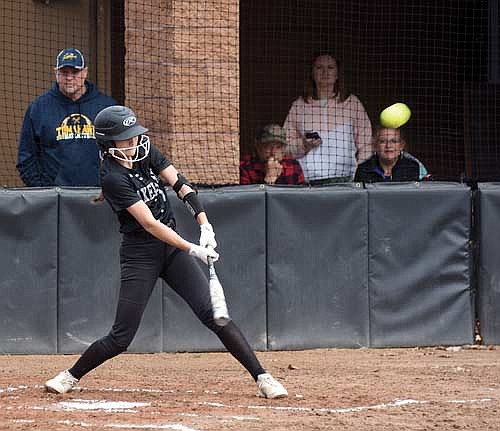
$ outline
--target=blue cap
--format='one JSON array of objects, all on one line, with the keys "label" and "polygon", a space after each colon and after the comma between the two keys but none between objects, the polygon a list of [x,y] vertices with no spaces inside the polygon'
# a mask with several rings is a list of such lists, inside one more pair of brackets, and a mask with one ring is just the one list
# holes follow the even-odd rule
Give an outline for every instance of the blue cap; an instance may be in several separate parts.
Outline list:
[{"label": "blue cap", "polygon": [[76,69],[81,70],[85,68],[85,60],[83,55],[78,49],[72,48],[68,48],[61,50],[57,57],[56,64],[56,69],[60,69],[64,67],[71,67]]}]

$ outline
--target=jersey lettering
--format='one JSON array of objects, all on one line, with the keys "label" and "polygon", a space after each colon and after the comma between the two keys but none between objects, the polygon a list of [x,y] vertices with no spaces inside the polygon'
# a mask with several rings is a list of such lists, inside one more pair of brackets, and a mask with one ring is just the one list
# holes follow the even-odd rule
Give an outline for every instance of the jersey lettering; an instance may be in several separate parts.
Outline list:
[{"label": "jersey lettering", "polygon": [[157,198],[160,193],[160,189],[158,184],[154,182],[151,182],[145,186],[141,188],[137,191],[140,198],[146,203],[147,203]]}]

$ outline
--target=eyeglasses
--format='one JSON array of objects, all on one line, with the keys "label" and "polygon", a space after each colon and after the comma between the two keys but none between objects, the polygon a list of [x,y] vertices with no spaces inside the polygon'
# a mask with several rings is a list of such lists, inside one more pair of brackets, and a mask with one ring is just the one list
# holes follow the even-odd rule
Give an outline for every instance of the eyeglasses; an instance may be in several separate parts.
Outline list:
[{"label": "eyeglasses", "polygon": [[378,145],[385,145],[389,143],[395,145],[401,143],[401,139],[393,138],[388,140],[386,139],[377,139],[377,141],[376,141]]},{"label": "eyeglasses", "polygon": [[79,75],[82,71],[82,70],[75,69],[69,68],[71,69],[62,70],[58,70],[56,71],[57,75],[64,77],[73,76],[75,76]]}]

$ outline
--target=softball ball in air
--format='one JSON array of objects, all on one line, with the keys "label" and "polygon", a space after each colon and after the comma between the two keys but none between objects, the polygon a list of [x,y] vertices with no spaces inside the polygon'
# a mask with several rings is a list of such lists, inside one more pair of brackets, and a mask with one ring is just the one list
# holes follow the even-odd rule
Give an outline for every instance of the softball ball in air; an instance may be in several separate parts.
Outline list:
[{"label": "softball ball in air", "polygon": [[411,116],[411,112],[409,108],[406,104],[402,103],[396,103],[384,109],[380,114],[380,121],[382,126],[395,129],[400,127],[407,123]]}]

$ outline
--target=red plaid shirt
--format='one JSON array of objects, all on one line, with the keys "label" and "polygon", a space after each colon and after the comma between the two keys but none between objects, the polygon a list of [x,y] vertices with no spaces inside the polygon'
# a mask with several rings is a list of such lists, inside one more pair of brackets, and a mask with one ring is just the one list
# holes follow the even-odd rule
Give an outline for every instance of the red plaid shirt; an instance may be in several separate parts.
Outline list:
[{"label": "red plaid shirt", "polygon": [[[265,183],[265,163],[257,158],[256,154],[245,154],[240,162],[240,183],[244,185],[251,184],[261,184]],[[302,169],[298,161],[286,155],[281,162],[282,167],[282,171],[275,183],[278,184],[288,184],[295,185],[304,183],[304,177]]]}]

